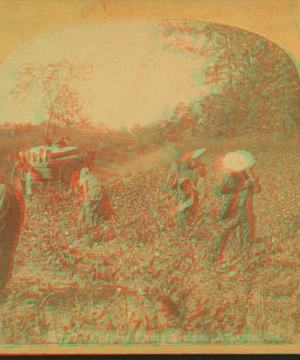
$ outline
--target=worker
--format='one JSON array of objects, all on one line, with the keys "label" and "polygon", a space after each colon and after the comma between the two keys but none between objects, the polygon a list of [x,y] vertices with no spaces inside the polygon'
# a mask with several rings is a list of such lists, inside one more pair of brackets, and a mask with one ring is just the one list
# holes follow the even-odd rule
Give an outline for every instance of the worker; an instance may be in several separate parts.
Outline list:
[{"label": "worker", "polygon": [[59,148],[63,148],[68,146],[68,139],[64,137],[61,137],[59,140],[53,141],[51,145]]},{"label": "worker", "polygon": [[87,167],[84,167],[80,173],[80,177],[78,185],[82,189],[83,197],[81,212],[79,219],[79,225],[81,228],[81,230],[90,228],[99,225],[104,221],[109,219],[112,215],[113,211],[108,194],[107,193],[101,184],[98,178],[93,175]]},{"label": "worker", "polygon": [[0,185],[0,289],[3,290],[10,281],[14,258],[20,231],[24,220],[25,208],[25,204],[23,196],[24,190],[23,182],[20,178],[16,178],[13,185],[11,184],[4,184]]},{"label": "worker", "polygon": [[80,193],[79,181],[80,177],[79,175],[80,175],[78,171],[74,171],[71,177],[69,195],[72,197],[73,201],[73,208],[75,217],[74,218],[76,224],[78,225],[80,213],[80,199],[83,198],[83,194]]},{"label": "worker", "polygon": [[218,217],[218,221],[222,222],[222,227],[216,242],[214,245],[213,258],[213,262],[222,262],[224,249],[231,235],[236,235],[235,239],[238,240],[242,250],[242,256],[245,261],[248,255],[248,248],[255,235],[255,217],[253,209],[253,195],[261,190],[258,180],[255,178],[252,166],[253,166],[253,162],[249,166],[239,171],[234,170],[226,173],[221,183],[217,189],[216,196],[220,197],[221,196],[226,197],[223,207]]},{"label": "worker", "polygon": [[34,194],[36,185],[39,181],[40,177],[39,174],[34,167],[35,166],[29,165],[28,170],[26,174],[26,196],[31,200]]},{"label": "worker", "polygon": [[195,151],[189,152],[184,155],[180,162],[174,160],[167,181],[169,188],[169,195],[165,196],[160,202],[167,198],[173,197],[176,202],[176,207],[170,212],[175,218],[179,226],[182,227],[193,220],[200,207],[200,202],[204,200],[204,195],[206,168],[200,157],[207,149],[200,149]]},{"label": "worker", "polygon": [[198,158],[196,159],[192,159],[188,161],[184,175],[184,179],[180,177],[177,182],[177,205],[172,212],[177,220],[180,227],[184,226],[190,223],[194,220],[195,216],[201,208],[206,196],[206,188],[205,179],[207,172],[206,167],[202,161]]},{"label": "worker", "polygon": [[22,178],[26,176],[25,175],[27,171],[28,166],[28,162],[26,157],[26,153],[23,152],[25,151],[20,151],[19,154],[17,162],[17,166],[19,171]]}]

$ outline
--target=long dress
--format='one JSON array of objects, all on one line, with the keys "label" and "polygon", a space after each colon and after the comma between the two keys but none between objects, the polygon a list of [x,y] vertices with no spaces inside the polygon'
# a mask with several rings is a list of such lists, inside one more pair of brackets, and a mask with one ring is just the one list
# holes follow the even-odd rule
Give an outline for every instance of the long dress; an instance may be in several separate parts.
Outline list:
[{"label": "long dress", "polygon": [[201,201],[203,197],[204,182],[204,178],[197,176],[196,171],[186,171],[183,178],[177,180],[176,185],[177,205],[175,209],[175,217],[181,227],[189,224],[194,221],[195,216],[201,208]]},{"label": "long dress", "polygon": [[258,183],[253,181],[246,172],[227,174],[218,188],[216,195],[225,197],[222,209],[218,217],[218,221],[222,222],[222,227],[214,247],[214,260],[222,260],[224,249],[230,237],[238,232],[238,237],[234,238],[239,241],[242,251],[242,256],[245,258],[248,246],[255,235],[255,217],[253,209],[253,193],[261,191]]},{"label": "long dress", "polygon": [[20,230],[23,223],[25,210],[25,204],[22,195],[7,185],[3,184],[0,187],[0,289],[4,289],[10,280],[14,260],[15,252],[17,246]]},{"label": "long dress", "polygon": [[175,208],[171,211],[179,227],[184,227],[193,221],[201,206],[201,201],[204,196],[204,185],[205,181],[204,178],[199,176],[195,170],[188,170],[188,163],[178,164],[174,162],[171,165],[169,175],[168,175],[165,187],[165,192],[169,192],[168,197],[172,197],[175,202]]}]

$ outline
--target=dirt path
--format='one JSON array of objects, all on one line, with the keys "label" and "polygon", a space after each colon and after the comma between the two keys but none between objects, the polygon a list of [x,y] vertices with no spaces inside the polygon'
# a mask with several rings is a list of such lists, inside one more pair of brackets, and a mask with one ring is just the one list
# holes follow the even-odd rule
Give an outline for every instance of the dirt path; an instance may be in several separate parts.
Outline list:
[{"label": "dirt path", "polygon": [[114,177],[119,178],[124,178],[129,177],[133,174],[143,171],[147,171],[154,167],[167,161],[168,157],[168,153],[169,147],[165,147],[160,149],[159,149],[144,155],[139,156],[133,160],[129,161],[122,165],[115,165],[108,168],[99,168],[99,170],[102,174],[102,177],[106,178],[110,178]]}]

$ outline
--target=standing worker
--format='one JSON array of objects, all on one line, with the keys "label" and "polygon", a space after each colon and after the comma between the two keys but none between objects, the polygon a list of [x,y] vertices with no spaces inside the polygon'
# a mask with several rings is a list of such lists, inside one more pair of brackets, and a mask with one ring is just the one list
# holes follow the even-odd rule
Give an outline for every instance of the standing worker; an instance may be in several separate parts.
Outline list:
[{"label": "standing worker", "polygon": [[19,171],[22,178],[25,177],[26,172],[28,167],[28,162],[26,157],[26,153],[24,151],[20,151],[19,154],[17,162],[17,166]]},{"label": "standing worker", "polygon": [[75,219],[74,219],[77,225],[78,225],[79,221],[80,211],[80,200],[83,196],[83,194],[80,194],[79,183],[80,175],[78,171],[76,171],[72,173],[70,184],[70,188],[69,193],[73,199],[73,205],[75,212]]},{"label": "standing worker", "polygon": [[172,188],[176,190],[177,200],[177,204],[173,211],[173,213],[178,222],[181,227],[188,223],[192,222],[193,219],[200,209],[205,197],[205,186],[206,167],[200,157],[207,149],[203,148],[185,154],[181,160],[182,162],[181,175],[179,175]]},{"label": "standing worker", "polygon": [[81,211],[79,225],[83,228],[90,228],[101,224],[102,221],[110,218],[113,212],[111,204],[108,195],[101,185],[99,179],[94,176],[87,167],[81,170],[80,177],[78,185],[82,188],[84,198]]},{"label": "standing worker", "polygon": [[221,161],[223,170],[225,170],[225,175],[223,181],[219,186],[216,194],[218,197],[223,196],[226,198],[221,211],[218,217],[219,221],[223,222],[221,230],[214,246],[213,261],[222,261],[224,249],[231,235],[238,231],[239,235],[234,238],[239,239],[242,250],[243,259],[247,256],[248,247],[255,236],[255,218],[253,208],[253,195],[261,190],[258,181],[254,179],[253,170],[252,168],[255,162],[251,154],[245,151],[235,151],[237,152],[227,154]]},{"label": "standing worker", "polygon": [[21,178],[16,178],[14,185],[2,184],[0,186],[0,289],[3,290],[10,281],[14,258],[20,231],[24,220],[25,208],[25,204],[23,196],[23,186]]},{"label": "standing worker", "polygon": [[30,165],[26,174],[26,193],[27,197],[31,200],[34,194],[36,185],[38,182],[40,178],[39,174],[34,167],[35,166]]}]

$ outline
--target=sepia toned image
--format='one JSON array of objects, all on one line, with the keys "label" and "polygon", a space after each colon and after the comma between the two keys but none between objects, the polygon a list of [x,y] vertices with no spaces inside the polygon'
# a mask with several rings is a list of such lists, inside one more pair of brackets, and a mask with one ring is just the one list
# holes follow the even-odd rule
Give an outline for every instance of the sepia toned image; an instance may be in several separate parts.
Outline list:
[{"label": "sepia toned image", "polygon": [[300,89],[299,73],[300,65],[300,0],[214,1],[79,1],[0,0],[0,284],[0,353],[5,354],[238,353],[300,353],[300,187],[299,183]]}]

